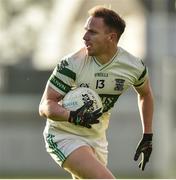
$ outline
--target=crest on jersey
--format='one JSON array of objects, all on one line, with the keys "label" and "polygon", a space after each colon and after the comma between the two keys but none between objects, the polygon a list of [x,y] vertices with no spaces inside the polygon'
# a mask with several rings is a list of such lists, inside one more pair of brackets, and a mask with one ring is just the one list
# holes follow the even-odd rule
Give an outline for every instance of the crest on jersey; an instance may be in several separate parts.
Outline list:
[{"label": "crest on jersey", "polygon": [[124,85],[125,81],[124,79],[115,79],[115,86],[114,90],[118,91],[122,91],[124,89]]}]

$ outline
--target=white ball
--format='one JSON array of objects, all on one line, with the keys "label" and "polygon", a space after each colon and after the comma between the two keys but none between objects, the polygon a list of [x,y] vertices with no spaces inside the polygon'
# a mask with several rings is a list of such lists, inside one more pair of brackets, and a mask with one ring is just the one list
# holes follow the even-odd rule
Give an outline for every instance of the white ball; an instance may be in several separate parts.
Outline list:
[{"label": "white ball", "polygon": [[92,106],[89,110],[92,112],[93,112],[98,109],[101,108],[102,111],[102,102],[100,97],[96,92],[89,88],[83,87],[79,87],[75,89],[68,92],[63,99],[62,105],[67,109],[73,111],[74,111],[78,109],[84,105],[86,101],[93,100],[93,102]]}]

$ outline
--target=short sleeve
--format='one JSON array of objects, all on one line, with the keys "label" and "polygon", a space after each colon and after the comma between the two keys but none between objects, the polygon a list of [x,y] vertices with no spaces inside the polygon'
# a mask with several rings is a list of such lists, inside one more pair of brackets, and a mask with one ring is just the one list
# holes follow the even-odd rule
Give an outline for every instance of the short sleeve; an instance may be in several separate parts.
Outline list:
[{"label": "short sleeve", "polygon": [[139,76],[135,83],[134,82],[134,87],[137,87],[135,88],[142,86],[148,77],[148,69],[142,60],[141,59],[139,66],[139,72],[140,70]]},{"label": "short sleeve", "polygon": [[69,59],[62,59],[55,68],[50,77],[48,81],[49,86],[50,86],[55,90],[63,95],[64,95],[69,92],[74,84],[74,83],[76,79],[76,73],[74,72],[72,64]]}]

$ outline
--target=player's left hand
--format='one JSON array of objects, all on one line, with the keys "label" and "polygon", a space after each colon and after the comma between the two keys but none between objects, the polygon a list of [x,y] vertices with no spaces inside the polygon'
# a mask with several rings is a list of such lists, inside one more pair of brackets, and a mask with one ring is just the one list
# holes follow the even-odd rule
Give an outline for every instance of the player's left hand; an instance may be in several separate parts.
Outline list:
[{"label": "player's left hand", "polygon": [[135,157],[134,155],[134,159],[136,162],[141,154],[142,154],[142,158],[141,161],[138,166],[139,166],[139,168],[143,171],[145,168],[146,163],[148,162],[152,151],[152,138],[153,134],[144,134],[143,137],[139,143],[136,150]]}]

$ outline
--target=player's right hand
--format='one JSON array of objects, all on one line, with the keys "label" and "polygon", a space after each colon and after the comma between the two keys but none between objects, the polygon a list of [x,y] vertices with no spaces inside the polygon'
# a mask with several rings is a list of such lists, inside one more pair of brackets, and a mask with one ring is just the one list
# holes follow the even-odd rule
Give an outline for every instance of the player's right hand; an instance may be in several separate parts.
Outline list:
[{"label": "player's right hand", "polygon": [[99,122],[98,118],[102,115],[101,108],[96,110],[97,111],[91,112],[90,113],[89,108],[92,106],[93,102],[91,99],[90,101],[88,101],[80,108],[75,111],[70,111],[70,113],[69,120],[67,120],[71,123],[75,123],[73,124],[83,126],[87,128],[91,128],[91,124],[95,124],[99,123]]}]

